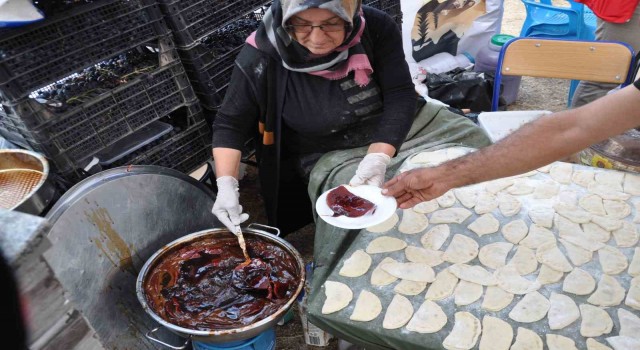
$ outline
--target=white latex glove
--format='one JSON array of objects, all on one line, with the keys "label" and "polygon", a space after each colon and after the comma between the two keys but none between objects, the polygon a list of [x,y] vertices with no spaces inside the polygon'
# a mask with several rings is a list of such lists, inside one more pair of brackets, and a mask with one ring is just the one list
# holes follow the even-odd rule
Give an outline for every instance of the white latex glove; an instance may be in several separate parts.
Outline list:
[{"label": "white latex glove", "polygon": [[350,181],[350,186],[357,186],[365,184],[381,187],[384,182],[384,179],[386,168],[390,161],[390,157],[386,154],[382,153],[369,153],[360,162],[355,174]]},{"label": "white latex glove", "polygon": [[240,224],[249,219],[249,215],[242,212],[242,207],[239,203],[239,185],[237,180],[231,176],[223,176],[216,179],[218,190],[216,200],[212,209],[212,213],[233,233],[237,235],[240,231]]}]

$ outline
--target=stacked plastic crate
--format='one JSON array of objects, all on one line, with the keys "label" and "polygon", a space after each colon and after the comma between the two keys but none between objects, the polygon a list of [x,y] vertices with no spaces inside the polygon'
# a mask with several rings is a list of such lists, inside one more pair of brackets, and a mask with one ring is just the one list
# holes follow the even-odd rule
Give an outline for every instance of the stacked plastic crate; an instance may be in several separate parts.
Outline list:
[{"label": "stacked plastic crate", "polygon": [[97,163],[106,168],[121,164],[155,164],[188,172],[209,158],[210,150],[207,124],[177,53],[175,45],[157,4],[152,0],[103,0],[61,13],[26,27],[0,30],[0,135],[17,145],[43,153],[51,161],[55,172],[73,183],[84,175],[83,168]]}]

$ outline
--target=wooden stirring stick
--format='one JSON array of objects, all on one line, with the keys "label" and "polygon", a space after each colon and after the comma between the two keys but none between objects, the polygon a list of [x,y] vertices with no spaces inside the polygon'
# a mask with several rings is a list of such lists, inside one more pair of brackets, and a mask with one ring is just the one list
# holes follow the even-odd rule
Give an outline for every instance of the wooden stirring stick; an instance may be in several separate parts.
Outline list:
[{"label": "wooden stirring stick", "polygon": [[238,232],[235,234],[237,235],[239,244],[243,252],[243,254],[245,258],[245,262],[246,264],[250,263],[251,260],[248,254],[246,247],[246,244],[241,230],[238,226]]}]

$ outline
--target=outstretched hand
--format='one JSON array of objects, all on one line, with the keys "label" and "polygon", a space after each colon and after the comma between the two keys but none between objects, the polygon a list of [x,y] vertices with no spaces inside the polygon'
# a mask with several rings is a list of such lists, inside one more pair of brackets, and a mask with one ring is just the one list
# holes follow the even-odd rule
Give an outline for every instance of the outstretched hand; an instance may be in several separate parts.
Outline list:
[{"label": "outstretched hand", "polygon": [[401,174],[395,177],[384,184],[382,194],[395,197],[400,208],[407,209],[412,207],[419,203],[440,197],[449,189],[443,182],[444,178],[438,168],[425,168],[421,169],[415,169]]}]

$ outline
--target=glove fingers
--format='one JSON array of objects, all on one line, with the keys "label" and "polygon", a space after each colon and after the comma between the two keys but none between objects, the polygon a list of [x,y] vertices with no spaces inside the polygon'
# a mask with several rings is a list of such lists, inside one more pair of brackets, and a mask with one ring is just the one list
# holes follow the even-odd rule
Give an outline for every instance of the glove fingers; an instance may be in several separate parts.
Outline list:
[{"label": "glove fingers", "polygon": [[233,223],[226,212],[217,212],[215,214],[218,219],[230,232],[235,233],[237,224],[236,226]]},{"label": "glove fingers", "polygon": [[364,179],[358,174],[357,174],[353,176],[349,182],[350,185],[356,187],[354,186],[359,186],[364,184],[365,183],[365,179]]}]

